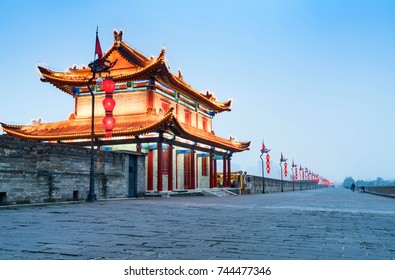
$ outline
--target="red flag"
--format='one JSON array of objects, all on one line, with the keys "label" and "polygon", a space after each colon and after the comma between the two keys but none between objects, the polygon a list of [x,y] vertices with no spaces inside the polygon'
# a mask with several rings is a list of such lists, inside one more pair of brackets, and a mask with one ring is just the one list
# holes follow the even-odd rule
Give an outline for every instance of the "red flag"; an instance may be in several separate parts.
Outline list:
[{"label": "red flag", "polygon": [[264,153],[266,148],[265,149],[264,141],[262,138],[262,145],[261,152]]},{"label": "red flag", "polygon": [[103,53],[102,52],[100,43],[98,35],[98,32],[96,32],[96,38],[95,53],[96,54],[98,55],[98,59],[101,61],[103,57]]}]

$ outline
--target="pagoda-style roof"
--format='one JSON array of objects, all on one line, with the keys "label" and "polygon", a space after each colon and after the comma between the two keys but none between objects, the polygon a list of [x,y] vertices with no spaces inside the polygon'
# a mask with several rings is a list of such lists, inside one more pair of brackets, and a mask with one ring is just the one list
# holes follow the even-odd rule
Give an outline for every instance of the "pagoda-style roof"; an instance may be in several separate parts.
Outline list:
[{"label": "pagoda-style roof", "polygon": [[[113,131],[114,143],[117,137],[139,136],[154,132],[167,132],[175,135],[179,137],[207,145],[227,150],[233,152],[240,152],[249,149],[250,142],[238,142],[232,139],[227,139],[216,136],[214,133],[205,131],[180,123],[173,113],[174,109],[172,107],[167,114],[162,115],[153,113],[148,111],[146,114],[116,117],[116,126]],[[7,134],[23,138],[35,140],[46,141],[79,140],[86,140],[91,138],[91,118],[82,119],[70,117],[68,120],[60,122],[42,124],[38,123],[29,126],[23,125],[13,125],[1,123],[3,129]],[[95,138],[105,138],[105,131],[102,122],[102,118],[96,118],[94,127],[95,131]]]},{"label": "pagoda-style roof", "polygon": [[[165,52],[164,48],[156,58],[148,58],[123,41],[121,32],[114,31],[114,42],[111,48],[104,54],[103,59],[113,62],[117,61],[110,74],[113,80],[117,83],[130,82],[130,81],[154,79],[159,82],[180,93],[201,104],[216,113],[231,110],[231,100],[224,102],[217,101],[215,97],[208,92],[203,94],[195,89],[185,82],[180,71],[175,75],[169,71],[169,67],[165,63]],[[57,72],[44,67],[38,66],[39,70],[44,80],[50,83],[68,94],[75,96],[73,89],[75,87],[84,87],[88,85],[94,85],[97,81],[92,79],[92,74],[89,68],[84,67],[80,69],[76,67],[70,68],[68,72]]]}]

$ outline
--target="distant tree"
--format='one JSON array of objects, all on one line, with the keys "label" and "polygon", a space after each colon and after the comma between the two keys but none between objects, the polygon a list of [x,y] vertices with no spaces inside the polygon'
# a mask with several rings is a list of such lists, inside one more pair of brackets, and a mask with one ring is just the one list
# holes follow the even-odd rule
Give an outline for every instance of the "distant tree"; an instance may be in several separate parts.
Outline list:
[{"label": "distant tree", "polygon": [[374,181],[366,181],[365,187],[366,186],[374,186]]},{"label": "distant tree", "polygon": [[343,187],[346,188],[350,188],[350,186],[353,185],[351,184],[355,182],[353,178],[351,177],[346,177],[343,182]]},{"label": "distant tree", "polygon": [[379,177],[377,177],[376,181],[374,183],[375,186],[382,186],[384,182],[383,178]]},{"label": "distant tree", "polygon": [[351,177],[347,177],[344,179],[343,186],[343,187],[348,188],[350,187],[352,183],[355,183],[355,185],[360,187],[363,186],[367,187],[368,186],[395,186],[395,179],[394,181],[388,180],[384,180],[383,178],[379,177],[376,178],[376,180],[371,180],[367,181],[358,179],[357,181],[353,181],[355,180]]},{"label": "distant tree", "polygon": [[366,186],[367,184],[368,183],[362,180],[357,180],[355,183],[356,186]]}]

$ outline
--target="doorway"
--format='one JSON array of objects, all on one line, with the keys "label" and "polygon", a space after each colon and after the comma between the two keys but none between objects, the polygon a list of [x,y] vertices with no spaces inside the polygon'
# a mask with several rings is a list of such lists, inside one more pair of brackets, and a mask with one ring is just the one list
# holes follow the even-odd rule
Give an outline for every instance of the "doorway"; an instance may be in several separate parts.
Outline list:
[{"label": "doorway", "polygon": [[0,206],[2,206],[6,205],[6,201],[7,193],[5,192],[0,192]]},{"label": "doorway", "polygon": [[137,157],[132,155],[129,155],[129,159],[128,178],[128,196],[131,197],[137,197],[136,178],[137,180]]}]

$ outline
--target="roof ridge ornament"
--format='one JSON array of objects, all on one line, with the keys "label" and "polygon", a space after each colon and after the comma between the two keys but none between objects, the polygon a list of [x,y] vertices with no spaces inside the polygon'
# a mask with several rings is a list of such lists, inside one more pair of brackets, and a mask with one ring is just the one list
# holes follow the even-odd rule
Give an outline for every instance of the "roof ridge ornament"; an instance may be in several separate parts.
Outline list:
[{"label": "roof ridge ornament", "polygon": [[42,124],[42,120],[40,117],[36,120],[32,120],[32,123],[35,127],[37,125],[41,125]]},{"label": "roof ridge ornament", "polygon": [[109,69],[113,67],[116,63],[118,59],[117,59],[113,62],[110,61],[106,59],[103,59],[101,60],[98,59],[94,61],[89,63],[88,66],[91,70],[92,73],[100,73],[105,72],[109,73],[110,72]]},{"label": "roof ridge ornament", "polygon": [[[103,54],[101,48],[100,41],[98,35],[98,29],[97,27],[96,34],[96,41],[95,50],[94,61],[90,62],[88,66],[93,74],[92,81],[95,77],[96,73],[99,73],[99,77],[101,72],[105,72],[109,73],[111,68],[116,64],[117,60],[117,59],[113,62],[110,61],[103,57]],[[97,60],[96,58],[95,60],[96,56],[97,54]]]},{"label": "roof ridge ornament", "polygon": [[178,68],[178,78],[182,80],[183,80],[183,76],[181,72],[181,70],[182,69]]},{"label": "roof ridge ornament", "polygon": [[118,33],[117,30],[114,29],[114,43],[119,43],[123,41],[123,32],[122,28]]}]

